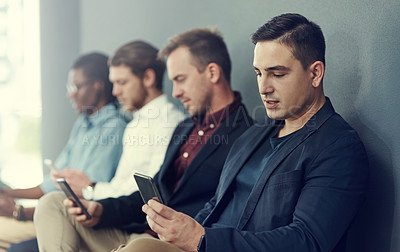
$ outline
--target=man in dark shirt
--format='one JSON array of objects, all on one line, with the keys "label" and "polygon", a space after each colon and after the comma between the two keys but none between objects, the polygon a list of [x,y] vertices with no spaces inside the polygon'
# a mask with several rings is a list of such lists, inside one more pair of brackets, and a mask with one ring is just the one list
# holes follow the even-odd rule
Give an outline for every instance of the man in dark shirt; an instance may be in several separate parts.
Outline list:
[{"label": "man in dark shirt", "polygon": [[268,116],[264,124],[253,126],[238,139],[232,147],[223,169],[219,185],[215,195],[194,218],[173,209],[154,200],[150,200],[143,207],[149,226],[157,233],[160,240],[152,239],[138,239],[117,251],[132,252],[160,251],[165,252],[200,251],[232,251],[315,252],[326,251],[341,252],[346,250],[346,232],[363,202],[367,190],[368,180],[368,159],[363,145],[357,133],[334,110],[329,98],[325,97],[322,86],[325,67],[325,41],[320,27],[299,14],[284,14],[274,18],[259,28],[252,37],[255,46],[253,63],[257,78],[260,94]]},{"label": "man in dark shirt", "polygon": [[[154,178],[165,204],[193,217],[214,194],[219,181],[220,173],[231,146],[238,137],[254,123],[241,102],[240,94],[233,91],[230,85],[231,62],[224,41],[218,33],[207,29],[194,29],[172,37],[167,45],[160,53],[160,57],[167,60],[168,75],[173,83],[173,96],[181,101],[192,117],[178,125],[172,137],[162,166]],[[85,248],[91,251],[108,251],[139,237],[153,237],[154,233],[149,228],[141,208],[143,203],[138,191],[128,196],[95,201],[82,201],[93,218],[89,220],[82,214],[82,209],[73,206],[73,201],[65,200],[62,194],[49,195],[41,200],[35,214],[35,223],[40,251],[78,251]],[[58,226],[63,228],[62,232],[55,232]]]}]

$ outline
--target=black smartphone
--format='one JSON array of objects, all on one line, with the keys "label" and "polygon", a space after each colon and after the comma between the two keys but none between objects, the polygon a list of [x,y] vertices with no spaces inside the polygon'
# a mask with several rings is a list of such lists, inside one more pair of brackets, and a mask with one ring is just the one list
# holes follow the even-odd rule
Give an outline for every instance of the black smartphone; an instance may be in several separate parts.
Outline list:
[{"label": "black smartphone", "polygon": [[74,201],[75,205],[75,206],[79,206],[82,209],[83,213],[83,215],[84,213],[89,221],[92,218],[90,214],[87,211],[87,210],[77,196],[72,190],[64,178],[60,178],[56,180],[58,181],[57,182],[63,191],[70,200]]},{"label": "black smartphone", "polygon": [[159,202],[163,204],[163,202],[160,194],[152,177],[138,173],[135,173],[134,176],[135,179],[139,189],[139,191],[143,200],[145,204],[151,199],[155,199],[159,201]]}]

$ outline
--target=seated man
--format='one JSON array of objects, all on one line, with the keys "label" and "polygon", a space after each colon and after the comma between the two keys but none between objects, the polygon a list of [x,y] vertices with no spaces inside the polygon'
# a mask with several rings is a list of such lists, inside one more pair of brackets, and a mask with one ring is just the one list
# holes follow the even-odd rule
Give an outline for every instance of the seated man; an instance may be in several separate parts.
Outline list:
[{"label": "seated man", "polygon": [[133,113],[133,119],[126,127],[123,138],[123,152],[115,174],[111,181],[94,183],[86,175],[74,170],[64,170],[55,175],[55,178],[61,177],[66,178],[72,188],[76,188],[76,193],[88,200],[96,200],[111,197],[117,197],[130,194],[138,189],[135,183],[132,183],[132,176],[134,172],[146,173],[152,176],[158,171],[164,159],[168,144],[174,130],[178,123],[184,120],[184,115],[172,103],[168,102],[167,96],[162,91],[162,85],[165,68],[165,63],[157,58],[158,49],[147,43],[142,41],[134,41],[121,46],[109,60],[110,80],[113,84],[113,93],[126,110]]},{"label": "seated man", "polygon": [[[178,125],[169,144],[164,162],[154,179],[165,203],[191,216],[195,215],[214,194],[219,181],[220,173],[232,143],[253,123],[241,101],[239,93],[233,92],[230,83],[231,62],[225,43],[220,35],[207,29],[194,29],[173,37],[160,54],[162,58],[168,55],[167,65],[168,75],[173,83],[173,96],[180,99],[192,117]],[[40,200],[35,216],[35,223],[40,251],[75,251],[86,250],[99,252],[109,250],[138,237],[152,237],[141,208],[144,204],[138,191],[129,196],[95,201],[82,201],[93,218],[89,220],[82,216],[80,208],[66,208],[63,203],[65,196],[55,193],[48,195]],[[67,199],[66,204],[71,206],[72,202]]]},{"label": "seated man", "polygon": [[[108,79],[108,73],[107,56],[97,53],[90,53],[77,59],[70,70],[68,82],[68,96],[73,102],[76,109],[80,114],[72,129],[67,143],[55,162],[55,166],[59,169],[73,168],[86,174],[92,181],[107,182],[114,176],[122,150],[122,137],[126,124],[119,112],[116,99],[112,94],[112,84]],[[3,207],[8,211],[0,211],[4,217],[0,217],[0,235],[2,243],[11,244],[31,238],[35,236],[35,232],[32,221],[25,220],[32,220],[34,208],[24,208],[10,200],[8,205]],[[14,189],[0,188],[0,198],[15,198],[38,199],[44,194],[58,189],[49,176],[45,176],[42,184],[32,188],[24,189]],[[99,139],[104,141],[99,145]],[[13,217],[17,220],[7,217]]]},{"label": "seated man", "polygon": [[[67,169],[53,174],[55,178],[62,177],[66,179],[71,187],[75,189],[77,195],[81,196],[83,187],[83,197],[89,200],[128,195],[137,190],[136,184],[132,182],[134,172],[139,172],[154,175],[159,169],[163,161],[168,144],[176,125],[184,119],[184,115],[170,102],[162,91],[163,76],[165,69],[165,63],[157,57],[158,50],[146,42],[140,41],[134,41],[120,47],[109,60],[110,70],[109,76],[113,85],[113,93],[128,112],[133,112],[133,119],[126,127],[123,138],[123,152],[114,177],[110,182],[92,182],[83,172],[72,169]],[[36,241],[31,241],[30,243],[26,242],[18,247],[32,248],[37,247]],[[18,251],[16,244],[11,247]]]},{"label": "seated man", "polygon": [[259,91],[269,117],[264,124],[252,127],[235,142],[225,164],[216,194],[193,219],[189,216],[174,210],[153,200],[143,206],[149,226],[157,233],[160,239],[138,239],[117,251],[156,251],[171,252],[194,251],[261,251],[290,252],[345,251],[346,232],[363,202],[366,194],[368,179],[368,161],[364,147],[356,132],[335,112],[329,99],[324,95],[322,84],[325,67],[325,44],[323,35],[319,26],[298,14],[284,14],[273,19],[261,27],[253,34],[252,39],[255,45],[253,62],[258,81]]}]

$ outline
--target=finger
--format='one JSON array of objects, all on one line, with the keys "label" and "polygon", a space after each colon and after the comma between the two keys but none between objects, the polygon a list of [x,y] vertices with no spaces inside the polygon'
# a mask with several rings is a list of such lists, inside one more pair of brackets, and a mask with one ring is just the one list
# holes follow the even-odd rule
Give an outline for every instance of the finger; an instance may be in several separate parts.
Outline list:
[{"label": "finger", "polygon": [[150,207],[146,205],[142,207],[147,211],[145,213],[147,214],[146,218],[147,218],[149,225],[153,230],[157,232],[157,231],[152,228],[159,230],[159,228],[164,228],[163,223],[165,223],[169,220],[167,220],[156,212]]},{"label": "finger", "polygon": [[82,214],[83,211],[82,210],[80,207],[69,207],[68,210],[68,214],[73,215],[78,215]]},{"label": "finger", "polygon": [[78,214],[80,215],[76,215],[75,219],[78,221],[83,223],[87,221],[90,222],[87,220],[87,216],[84,214]]},{"label": "finger", "polygon": [[73,202],[75,201],[73,201],[68,198],[66,198],[63,202],[64,206],[69,207],[73,207],[75,203]]},{"label": "finger", "polygon": [[61,172],[60,171],[52,170],[50,173],[51,177],[55,179],[60,178],[61,178]]},{"label": "finger", "polygon": [[166,229],[161,226],[152,219],[147,214],[146,219],[147,223],[151,229],[152,230],[158,234],[159,235],[161,235],[165,233],[166,231]]},{"label": "finger", "polygon": [[142,210],[146,215],[149,210],[149,206],[146,204],[145,203],[142,207]]},{"label": "finger", "polygon": [[148,204],[149,208],[150,208],[156,212],[160,215],[169,220],[172,220],[175,216],[177,212],[171,208],[167,206],[162,204],[155,200],[149,200],[147,204]]},{"label": "finger", "polygon": [[[98,216],[102,214],[102,208],[101,204],[95,201],[89,201],[87,205],[85,201],[85,203],[82,203],[86,206],[87,210],[87,212],[92,216],[98,215],[96,216]],[[97,214],[96,212],[97,210]]]}]

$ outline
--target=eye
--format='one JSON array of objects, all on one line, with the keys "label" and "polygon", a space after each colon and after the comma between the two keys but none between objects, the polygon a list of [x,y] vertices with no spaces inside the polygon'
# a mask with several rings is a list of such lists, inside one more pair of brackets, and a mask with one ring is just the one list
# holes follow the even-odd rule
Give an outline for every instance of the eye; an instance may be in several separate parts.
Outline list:
[{"label": "eye", "polygon": [[178,77],[174,80],[178,83],[182,83],[185,79],[185,77],[184,76],[180,76]]},{"label": "eye", "polygon": [[274,74],[273,76],[277,78],[281,78],[285,76],[285,74]]},{"label": "eye", "polygon": [[261,76],[261,72],[257,71],[255,71],[256,76],[259,77]]}]

